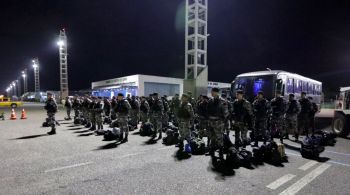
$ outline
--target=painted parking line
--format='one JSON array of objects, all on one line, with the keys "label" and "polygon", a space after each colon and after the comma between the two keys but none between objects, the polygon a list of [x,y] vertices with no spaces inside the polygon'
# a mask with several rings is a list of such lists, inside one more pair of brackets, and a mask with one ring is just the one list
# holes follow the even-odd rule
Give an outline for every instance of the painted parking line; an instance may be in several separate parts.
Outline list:
[{"label": "painted parking line", "polygon": [[296,175],[288,174],[286,175],[285,175],[276,180],[265,187],[272,189],[273,190],[274,190],[278,188],[284,184],[291,180],[295,177],[296,177]]},{"label": "painted parking line", "polygon": [[[333,164],[345,166],[350,167],[350,164],[338,162],[336,161],[330,160],[326,162],[331,163]],[[291,152],[286,152],[287,155],[289,155],[301,157],[301,156],[302,155],[298,154]]]},{"label": "painted parking line", "polygon": [[304,187],[329,168],[332,165],[326,164],[322,164],[309,173],[295,183],[279,194],[280,195],[293,195],[297,193]]},{"label": "painted parking line", "polygon": [[72,168],[83,166],[85,166],[93,163],[95,162],[84,162],[86,163],[82,163],[66,166],[60,167],[52,169],[46,170],[45,169],[45,173],[56,171],[67,169]]},{"label": "painted parking line", "polygon": [[308,162],[302,166],[297,169],[299,169],[305,171],[307,170],[318,163],[317,161],[310,161]]},{"label": "painted parking line", "polygon": [[347,156],[350,156],[350,154],[348,153],[337,152],[328,150],[325,150],[325,152],[336,154]]}]

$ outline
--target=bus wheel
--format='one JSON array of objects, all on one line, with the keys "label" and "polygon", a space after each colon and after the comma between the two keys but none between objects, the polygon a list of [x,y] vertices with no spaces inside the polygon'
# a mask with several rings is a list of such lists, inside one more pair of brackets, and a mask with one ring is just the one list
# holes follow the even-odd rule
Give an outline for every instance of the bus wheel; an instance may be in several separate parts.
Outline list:
[{"label": "bus wheel", "polygon": [[339,113],[336,113],[334,118],[333,121],[333,126],[332,128],[334,133],[338,135],[339,136],[346,136],[348,135],[347,124],[346,117]]},{"label": "bus wheel", "polygon": [[12,105],[11,103],[11,108],[17,108],[17,104],[13,103]]}]

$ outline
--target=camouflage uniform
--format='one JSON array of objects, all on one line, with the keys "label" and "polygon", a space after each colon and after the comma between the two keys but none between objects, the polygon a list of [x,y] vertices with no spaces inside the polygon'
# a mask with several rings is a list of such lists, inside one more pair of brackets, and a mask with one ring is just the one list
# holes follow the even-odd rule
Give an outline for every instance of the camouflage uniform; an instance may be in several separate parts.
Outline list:
[{"label": "camouflage uniform", "polygon": [[103,128],[102,117],[103,109],[103,105],[100,99],[99,101],[98,99],[97,103],[96,101],[94,107],[95,119],[97,127],[98,130],[102,130]]},{"label": "camouflage uniform", "polygon": [[125,137],[124,141],[128,141],[129,128],[128,125],[128,116],[131,109],[131,107],[128,101],[124,99],[120,101],[117,101],[116,103],[115,112],[117,115],[117,123],[121,131],[121,135],[120,140],[123,140],[123,133],[125,133]]},{"label": "camouflage uniform", "polygon": [[258,142],[259,134],[263,139],[264,143],[266,143],[267,139],[267,125],[268,115],[270,110],[269,106],[269,102],[264,98],[260,99],[256,99],[252,104],[254,116],[254,139],[256,146]]},{"label": "camouflage uniform", "polygon": [[130,123],[133,127],[131,128],[133,128],[137,127],[139,120],[140,109],[140,105],[139,101],[134,97],[136,96],[133,96],[131,101],[130,102],[131,108],[132,108],[130,112]]},{"label": "camouflage uniform", "polygon": [[247,100],[243,99],[240,100],[236,99],[233,104],[233,109],[232,114],[233,112],[233,118],[234,122],[233,127],[235,131],[235,142],[238,147],[241,143],[244,146],[248,144],[248,137],[247,139],[248,127],[252,127],[252,117],[253,115],[251,105]]},{"label": "camouflage uniform", "polygon": [[[155,130],[155,134],[158,132],[159,133],[159,137],[162,137],[162,117],[164,113],[164,107],[163,103],[160,99],[156,98],[157,99],[154,99],[151,105],[150,110],[150,115],[151,123],[152,123]],[[157,135],[153,135],[155,136]]]},{"label": "camouflage uniform", "polygon": [[71,118],[72,103],[70,98],[68,97],[67,96],[65,103],[66,110],[67,114],[67,118],[64,119],[70,120]]},{"label": "camouflage uniform", "polygon": [[312,105],[310,101],[306,98],[303,98],[299,100],[300,105],[301,109],[299,114],[298,115],[298,131],[296,134],[296,139],[298,139],[299,135],[303,133],[305,133],[307,136],[309,132],[310,123],[309,119],[311,110],[312,110]]},{"label": "camouflage uniform", "polygon": [[91,126],[91,123],[89,113],[89,106],[91,102],[92,101],[88,98],[85,98],[82,104],[82,108],[84,120],[85,120],[85,127],[87,128]]},{"label": "camouflage uniform", "polygon": [[162,97],[163,106],[164,108],[164,112],[162,118],[162,128],[167,128],[169,124],[169,114],[170,110],[169,108],[169,104],[166,98]]},{"label": "camouflage uniform", "polygon": [[148,122],[149,118],[149,113],[150,107],[147,100],[145,100],[145,99],[141,101],[140,112],[141,110],[140,114],[141,118],[140,116],[142,124],[146,124],[144,123]]},{"label": "camouflage uniform", "polygon": [[199,120],[199,138],[208,137],[209,137],[209,132],[208,134],[209,127],[208,129],[209,125],[208,110],[207,111],[208,101],[206,100],[202,100],[198,105],[196,111],[197,109],[197,112]]},{"label": "camouflage uniform", "polygon": [[44,109],[47,111],[48,121],[49,126],[51,126],[51,131],[47,133],[51,135],[53,134],[56,134],[56,130],[55,126],[56,124],[55,115],[57,112],[57,105],[54,99],[48,99],[45,104]]},{"label": "camouflage uniform", "polygon": [[78,98],[75,98],[73,102],[72,108],[74,109],[74,119],[76,119],[80,117],[81,102],[80,101]]},{"label": "camouflage uniform", "polygon": [[298,133],[297,128],[297,115],[299,114],[300,110],[300,106],[298,102],[298,101],[293,99],[288,101],[287,106],[285,118],[286,130],[288,134],[296,134]]},{"label": "camouflage uniform", "polygon": [[180,133],[179,142],[179,148],[182,149],[183,149],[183,141],[185,140],[189,143],[191,139],[191,129],[190,131],[191,124],[190,122],[192,118],[193,120],[194,114],[194,112],[191,104],[187,102],[182,102],[178,110],[178,113],[177,113],[179,121],[179,135]]},{"label": "camouflage uniform", "polygon": [[89,105],[89,116],[91,123],[91,128],[88,130],[96,130],[96,118],[94,108],[96,102],[95,101],[97,100],[94,100],[90,102]]},{"label": "camouflage uniform", "polygon": [[173,97],[170,105],[170,110],[173,115],[173,121],[172,121],[174,125],[177,125],[178,123],[177,111],[181,103],[178,96],[174,96],[176,97]]},{"label": "camouflage uniform", "polygon": [[271,118],[270,135],[273,136],[279,135],[281,142],[283,142],[283,136],[284,136],[286,132],[285,131],[284,117],[286,110],[286,101],[281,97],[277,97],[271,100]]},{"label": "camouflage uniform", "polygon": [[217,149],[223,150],[223,142],[224,124],[225,118],[229,115],[228,110],[228,106],[226,105],[226,101],[218,97],[213,97],[215,98],[210,99],[208,103],[208,116],[209,120],[210,138],[211,142],[210,143],[210,152],[212,156],[214,152]]}]

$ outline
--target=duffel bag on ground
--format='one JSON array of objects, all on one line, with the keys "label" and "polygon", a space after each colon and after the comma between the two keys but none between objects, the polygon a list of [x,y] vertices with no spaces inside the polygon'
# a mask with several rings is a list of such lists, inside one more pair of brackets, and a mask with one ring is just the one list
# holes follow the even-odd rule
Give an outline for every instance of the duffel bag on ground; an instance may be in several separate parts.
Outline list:
[{"label": "duffel bag on ground", "polygon": [[270,143],[266,145],[266,151],[264,155],[265,161],[274,164],[278,164],[282,163],[283,159],[281,153],[280,153],[278,148],[279,148],[278,144],[275,142],[270,142]]},{"label": "duffel bag on ground", "polygon": [[192,138],[190,142],[190,145],[192,150],[192,154],[195,154],[200,155],[205,154],[205,144],[203,140],[199,138]]},{"label": "duffel bag on ground", "polygon": [[104,124],[111,124],[112,122],[111,118],[109,117],[105,117],[103,123]]},{"label": "duffel bag on ground", "polygon": [[262,144],[264,145],[262,145],[259,147],[253,147],[253,156],[255,160],[260,162],[264,161],[264,159],[266,151],[266,145]]},{"label": "duffel bag on ground", "polygon": [[113,128],[112,131],[110,130],[105,131],[104,136],[104,140],[106,141],[110,141],[118,139],[120,135],[120,129],[118,128]]},{"label": "duffel bag on ground", "polygon": [[74,120],[74,124],[81,124],[82,122],[83,121],[79,118],[75,118]]},{"label": "duffel bag on ground", "polygon": [[227,165],[231,167],[237,168],[239,167],[241,162],[240,163],[240,158],[238,156],[238,152],[235,147],[231,146],[233,147],[231,147],[227,149],[226,160]]},{"label": "duffel bag on ground", "polygon": [[334,146],[336,142],[336,134],[332,132],[324,131],[318,131],[315,136],[321,136],[321,145],[326,146]]},{"label": "duffel bag on ground", "polygon": [[240,163],[242,166],[249,165],[251,163],[252,157],[252,153],[249,151],[245,149],[241,149],[240,152],[239,150],[237,155],[239,159]]},{"label": "duffel bag on ground", "polygon": [[148,122],[144,124],[143,124],[140,129],[140,135],[143,136],[150,136],[154,134],[154,129],[152,123]]},{"label": "duffel bag on ground", "polygon": [[163,138],[163,144],[166,145],[172,145],[177,144],[179,140],[178,137],[179,139],[179,134],[178,132],[171,129],[168,129],[166,132],[166,137]]},{"label": "duffel bag on ground", "polygon": [[320,153],[321,153],[325,150],[324,146],[321,145],[321,140],[322,138],[318,136],[313,136],[315,137],[305,137],[301,145],[301,150],[300,150],[302,157],[307,158],[318,158]]}]

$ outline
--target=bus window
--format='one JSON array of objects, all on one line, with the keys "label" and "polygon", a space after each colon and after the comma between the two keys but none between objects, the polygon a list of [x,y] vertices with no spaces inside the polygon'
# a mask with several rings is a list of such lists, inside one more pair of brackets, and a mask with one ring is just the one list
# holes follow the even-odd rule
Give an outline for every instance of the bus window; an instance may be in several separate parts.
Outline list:
[{"label": "bus window", "polygon": [[301,93],[302,89],[302,84],[301,86],[302,81],[298,80],[295,79],[294,82],[294,93]]},{"label": "bus window", "polygon": [[307,85],[308,83],[304,81],[302,83],[302,92],[306,92],[307,94],[307,88],[308,90]]},{"label": "bus window", "polygon": [[294,93],[294,82],[292,78],[288,78],[287,83],[287,93],[289,94]]},{"label": "bus window", "polygon": [[312,83],[308,83],[308,94],[313,94],[313,84]]}]

